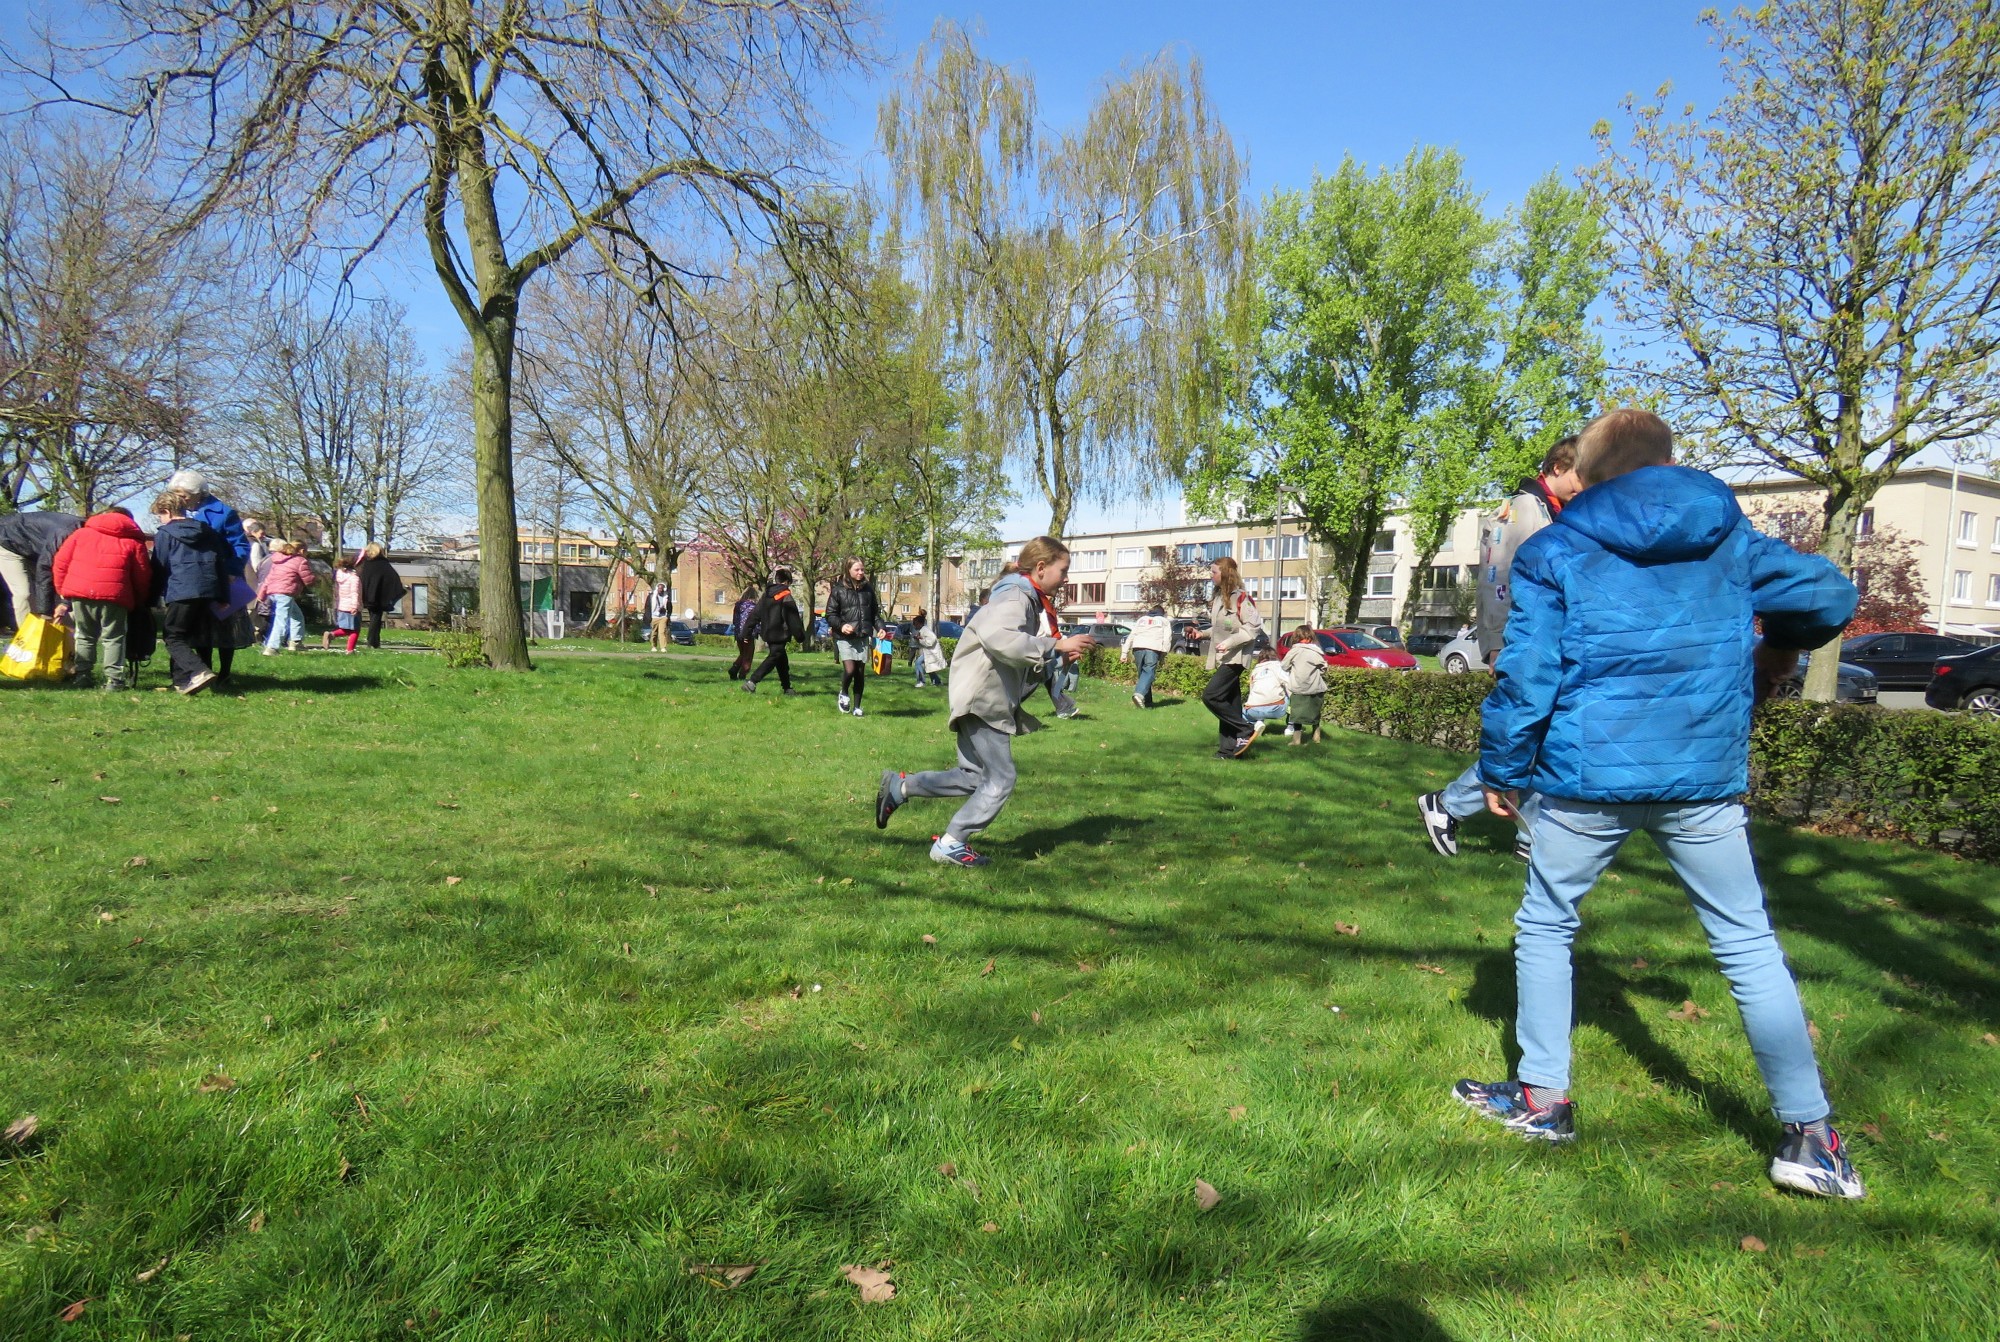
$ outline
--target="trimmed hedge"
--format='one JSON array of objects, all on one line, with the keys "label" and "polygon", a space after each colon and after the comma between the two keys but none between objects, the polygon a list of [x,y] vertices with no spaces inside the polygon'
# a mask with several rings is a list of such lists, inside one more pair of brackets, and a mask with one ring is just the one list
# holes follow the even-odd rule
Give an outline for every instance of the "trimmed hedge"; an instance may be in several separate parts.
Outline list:
[{"label": "trimmed hedge", "polygon": [[[2000,860],[2000,726],[1965,716],[1775,699],[1758,709],[1751,736],[1751,806],[1755,811],[1787,822],[1877,838],[1893,838],[1973,858]],[[1330,670],[1323,719],[1334,725],[1470,755],[1478,749],[1480,707],[1493,682],[1484,674]],[[1200,658],[1170,654],[1158,684],[1197,695],[1209,677]],[[1136,669],[1101,649],[1084,660],[1084,674],[1130,684]]]}]

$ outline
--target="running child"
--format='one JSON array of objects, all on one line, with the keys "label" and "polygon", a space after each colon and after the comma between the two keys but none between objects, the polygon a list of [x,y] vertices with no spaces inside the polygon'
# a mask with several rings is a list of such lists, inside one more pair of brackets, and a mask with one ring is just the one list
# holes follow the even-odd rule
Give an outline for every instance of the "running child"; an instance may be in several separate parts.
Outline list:
[{"label": "running child", "polygon": [[950,727],[956,733],[958,765],[954,769],[908,774],[884,769],[879,783],[875,817],[878,828],[885,828],[892,813],[913,797],[967,797],[929,852],[933,861],[964,867],[985,866],[990,859],[973,851],[968,843],[995,821],[1017,780],[1011,745],[1013,736],[1038,730],[1042,724],[1020,709],[1024,699],[1042,683],[1052,659],[1076,659],[1096,644],[1087,634],[1055,638],[1045,632],[1055,620],[1050,595],[1066,582],[1071,558],[1063,542],[1043,535],[1022,547],[1017,572],[1002,578],[961,636],[949,670]]}]

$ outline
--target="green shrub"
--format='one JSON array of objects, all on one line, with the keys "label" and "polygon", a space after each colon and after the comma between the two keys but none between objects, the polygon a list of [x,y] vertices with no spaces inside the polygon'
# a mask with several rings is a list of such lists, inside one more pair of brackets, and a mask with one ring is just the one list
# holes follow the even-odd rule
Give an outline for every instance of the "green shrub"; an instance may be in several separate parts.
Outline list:
[{"label": "green shrub", "polygon": [[696,633],[693,646],[697,649],[709,649],[717,651],[727,651],[732,653],[736,652],[736,641],[732,636]]},{"label": "green shrub", "polygon": [[447,630],[434,633],[427,641],[441,653],[446,667],[456,669],[484,666],[487,664],[479,632],[472,630],[455,631]]},{"label": "green shrub", "polygon": [[[1154,692],[1194,697],[1200,696],[1212,674],[1201,657],[1183,654],[1168,653],[1154,680]],[[1116,648],[1098,647],[1085,655],[1080,664],[1081,674],[1127,685],[1136,684],[1137,662],[1121,662]]]}]

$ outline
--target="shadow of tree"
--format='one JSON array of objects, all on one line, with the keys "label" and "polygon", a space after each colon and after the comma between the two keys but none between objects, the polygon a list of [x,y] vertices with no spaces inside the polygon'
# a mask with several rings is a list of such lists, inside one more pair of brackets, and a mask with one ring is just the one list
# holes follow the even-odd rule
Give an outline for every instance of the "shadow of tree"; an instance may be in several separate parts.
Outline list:
[{"label": "shadow of tree", "polygon": [[1301,1342],[1454,1342],[1431,1314],[1405,1298],[1375,1297],[1322,1305],[1310,1311],[1302,1320],[1298,1335]]}]

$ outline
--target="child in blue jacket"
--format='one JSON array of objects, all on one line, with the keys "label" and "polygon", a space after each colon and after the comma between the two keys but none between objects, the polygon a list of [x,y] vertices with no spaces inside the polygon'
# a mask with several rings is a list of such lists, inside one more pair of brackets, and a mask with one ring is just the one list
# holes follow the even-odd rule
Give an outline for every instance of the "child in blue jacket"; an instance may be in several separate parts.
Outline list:
[{"label": "child in blue jacket", "polygon": [[1790,673],[1800,652],[1835,639],[1855,611],[1857,589],[1825,559],[1801,554],[1753,529],[1726,485],[1707,474],[1671,465],[1672,431],[1648,412],[1619,409],[1594,420],[1579,439],[1578,466],[1586,488],[1553,522],[1522,545],[1513,567],[1513,609],[1483,715],[1480,770],[1490,809],[1507,816],[1527,790],[1539,794],[1527,886],[1516,922],[1518,1078],[1500,1082],[1459,1081],[1457,1098],[1532,1140],[1573,1141],[1575,1109],[1568,1095],[1572,1014],[1571,945],[1579,926],[1578,906],[1631,832],[1648,831],[1684,885],[1730,986],[1783,1132],[1769,1175],[1780,1186],[1820,1196],[1865,1197],[1831,1117],[1798,992],[1771,924],[1752,856],[1745,807],[1751,713],[1760,688]]}]

